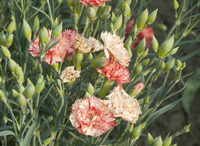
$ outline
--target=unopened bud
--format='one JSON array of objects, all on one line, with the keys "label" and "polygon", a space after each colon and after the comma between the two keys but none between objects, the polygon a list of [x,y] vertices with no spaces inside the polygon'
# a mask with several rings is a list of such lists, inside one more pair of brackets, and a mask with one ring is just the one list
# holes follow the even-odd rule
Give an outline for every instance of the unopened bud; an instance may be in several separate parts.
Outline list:
[{"label": "unopened bud", "polygon": [[5,45],[6,41],[6,37],[4,33],[2,31],[0,34],[0,45]]},{"label": "unopened bud", "polygon": [[46,146],[50,143],[52,138],[51,137],[46,139],[43,141],[43,142],[45,146]]},{"label": "unopened bud", "polygon": [[107,5],[103,7],[100,11],[101,15],[102,14],[106,12],[110,12],[111,10],[111,6],[109,5]]},{"label": "unopened bud", "polygon": [[48,32],[46,28],[44,27],[40,29],[39,34],[39,39],[40,43],[44,43],[48,41]]},{"label": "unopened bud", "polygon": [[153,36],[152,38],[151,45],[152,48],[155,53],[157,53],[159,46],[157,39]]},{"label": "unopened bud", "polygon": [[144,66],[148,64],[150,59],[149,58],[144,60],[143,59],[142,65],[144,65]]},{"label": "unopened bud", "polygon": [[148,10],[147,9],[143,11],[140,15],[138,19],[137,26],[141,29],[144,27],[147,21],[148,17]]},{"label": "unopened bud", "polygon": [[102,14],[102,18],[105,19],[109,19],[110,17],[110,13],[109,12],[105,12]]},{"label": "unopened bud", "polygon": [[148,133],[148,135],[147,140],[149,145],[152,145],[154,143],[154,139],[150,133]]},{"label": "unopened bud", "polygon": [[157,24],[157,26],[156,26],[158,30],[162,31],[166,31],[167,30],[167,26],[163,24]]},{"label": "unopened bud", "polygon": [[170,145],[173,146],[177,146],[177,142],[176,144]]},{"label": "unopened bud", "polygon": [[149,103],[149,96],[146,96],[144,99],[144,101],[146,104]]},{"label": "unopened bud", "polygon": [[138,53],[140,54],[144,54],[143,53],[145,49],[146,43],[146,38],[144,37],[140,42],[137,47],[138,48],[136,48]]},{"label": "unopened bud", "polygon": [[109,80],[106,78],[105,77],[103,84],[102,82],[101,88],[99,92],[99,94],[101,97],[106,96],[106,95],[110,90],[114,82],[113,80]]},{"label": "unopened bud", "polygon": [[130,48],[127,48],[128,53],[130,58],[132,58],[132,52]]},{"label": "unopened bud", "polygon": [[23,93],[24,96],[28,99],[32,98],[32,96],[33,96],[35,92],[35,88],[33,84],[31,83],[32,84],[28,84],[25,88],[24,92]]},{"label": "unopened bud", "polygon": [[11,34],[7,37],[6,44],[8,46],[12,45],[13,39],[13,34]]},{"label": "unopened bud", "polygon": [[126,17],[130,17],[131,15],[131,10],[129,5],[125,2],[125,5],[123,11],[123,16]]},{"label": "unopened bud", "polygon": [[90,95],[86,90],[85,96],[84,94],[85,99],[87,97],[91,97],[91,93]]},{"label": "unopened bud", "polygon": [[169,39],[164,42],[163,43],[160,48],[158,52],[158,56],[161,58],[166,56],[172,48],[174,41],[174,34],[173,36],[169,38]]},{"label": "unopened bud", "polygon": [[96,12],[94,8],[93,7],[89,7],[87,10],[87,15],[91,21],[92,20],[96,17]]},{"label": "unopened bud", "polygon": [[170,51],[170,55],[174,55],[177,51],[179,48],[180,47],[177,47],[175,48]]},{"label": "unopened bud", "polygon": [[115,15],[112,11],[112,14],[111,19],[113,23],[115,19]]},{"label": "unopened bud", "polygon": [[52,37],[55,38],[60,36],[62,32],[62,22],[54,28],[52,32]]},{"label": "unopened bud", "polygon": [[76,67],[80,67],[82,61],[84,57],[83,53],[78,53],[74,50],[72,53],[73,59],[73,65]]},{"label": "unopened bud", "polygon": [[186,62],[183,62],[181,67],[183,70],[186,66]]},{"label": "unopened bud", "polygon": [[167,70],[167,71],[173,68],[175,60],[175,58],[172,59],[167,61],[165,66],[165,70]]},{"label": "unopened bud", "polygon": [[142,129],[140,124],[139,126],[135,127],[132,132],[132,136],[136,138],[137,137],[141,134],[141,131]]},{"label": "unopened bud", "polygon": [[58,62],[53,64],[52,63],[51,68],[56,69],[59,67],[59,63]]},{"label": "unopened bud", "polygon": [[94,93],[94,88],[92,84],[90,83],[89,83],[87,88],[87,92],[91,95],[95,94]]},{"label": "unopened bud", "polygon": [[146,57],[148,54],[149,48],[147,48],[142,55],[142,58]]},{"label": "unopened bud", "polygon": [[148,17],[148,24],[151,24],[155,21],[157,14],[158,9],[154,10]]},{"label": "unopened bud", "polygon": [[20,94],[17,98],[17,103],[21,106],[23,106],[26,102],[26,98],[22,95]]},{"label": "unopened bud", "polygon": [[25,89],[23,85],[20,85],[19,84],[18,89],[19,94],[22,94],[23,93]]},{"label": "unopened bud", "polygon": [[23,35],[27,38],[31,38],[31,34],[32,32],[30,27],[28,23],[23,19],[23,24],[22,29]]},{"label": "unopened bud", "polygon": [[131,48],[132,42],[132,37],[130,37],[125,41],[124,46],[126,49]]},{"label": "unopened bud", "polygon": [[132,0],[125,0],[126,3],[130,6]]},{"label": "unopened bud", "polygon": [[22,72],[22,68],[17,64],[15,68],[15,73],[16,75],[20,75]]},{"label": "unopened bud", "polygon": [[134,124],[132,123],[129,129],[129,130],[131,133],[134,127]]},{"label": "unopened bud", "polygon": [[39,92],[40,92],[44,89],[45,85],[45,81],[41,81],[43,82],[37,82],[35,88],[36,91]]},{"label": "unopened bud", "polygon": [[179,3],[175,0],[173,0],[172,5],[172,6],[176,11],[179,7]]},{"label": "unopened bud", "polygon": [[141,92],[144,87],[144,83],[143,82],[139,82],[141,83],[136,84],[133,88],[128,94],[132,97],[134,97]]},{"label": "unopened bud", "polygon": [[0,100],[4,98],[5,96],[4,92],[0,89]]},{"label": "unopened bud", "polygon": [[23,71],[18,77],[18,82],[19,80],[22,84],[24,81],[24,76]]},{"label": "unopened bud", "polygon": [[[41,75],[37,81],[37,83],[39,83],[43,82],[44,78],[43,80],[43,74],[42,77]],[[59,81],[60,81],[60,80],[59,79]]]},{"label": "unopened bud", "polygon": [[142,65],[141,64],[137,64],[133,69],[133,73],[136,75],[140,74],[140,73],[142,70]]},{"label": "unopened bud", "polygon": [[164,69],[165,67],[165,62],[161,60],[158,65],[159,70],[160,69]]},{"label": "unopened bud", "polygon": [[72,7],[74,2],[73,0],[65,0],[66,3],[68,7]]},{"label": "unopened bud", "polygon": [[89,53],[88,56],[88,60],[91,61],[93,60],[93,56],[92,53]]},{"label": "unopened bud", "polygon": [[115,25],[116,30],[120,28],[122,25],[122,14],[117,18],[116,18],[114,22],[114,27]]},{"label": "unopened bud", "polygon": [[12,89],[12,93],[13,97],[15,97],[19,96],[19,93],[14,89]]},{"label": "unopened bud", "polygon": [[16,63],[14,60],[10,59],[9,58],[8,67],[9,69],[14,72],[15,71]]},{"label": "unopened bud", "polygon": [[162,141],[161,136],[160,136],[156,138],[153,144],[153,146],[162,146]]},{"label": "unopened bud", "polygon": [[168,137],[163,141],[163,145],[161,146],[170,146],[172,139],[171,135],[170,137]]},{"label": "unopened bud", "polygon": [[10,52],[6,47],[2,46],[1,45],[1,49],[3,53],[3,54],[5,57],[9,57],[10,56]]},{"label": "unopened bud", "polygon": [[35,33],[39,30],[40,24],[39,23],[39,19],[37,15],[34,20],[33,29],[33,30]]},{"label": "unopened bud", "polygon": [[105,57],[101,57],[97,59],[95,58],[92,62],[92,66],[95,68],[100,68],[106,65],[107,65],[109,60]]},{"label": "unopened bud", "polygon": [[15,30],[16,26],[15,21],[16,20],[11,21],[7,28],[7,31],[11,33]]},{"label": "unopened bud", "polygon": [[190,124],[184,127],[184,132],[189,132],[190,130]]},{"label": "unopened bud", "polygon": [[177,59],[175,64],[177,67],[181,67],[182,66],[182,62],[181,61]]}]

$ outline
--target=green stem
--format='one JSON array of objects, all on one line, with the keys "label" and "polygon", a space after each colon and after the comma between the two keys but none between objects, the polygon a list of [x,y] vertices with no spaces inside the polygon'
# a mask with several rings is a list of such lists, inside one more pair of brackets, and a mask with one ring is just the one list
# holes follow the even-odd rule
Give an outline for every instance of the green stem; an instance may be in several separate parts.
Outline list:
[{"label": "green stem", "polygon": [[50,0],[46,0],[48,6],[49,12],[50,17],[52,22],[54,22],[54,20],[52,14],[51,7],[49,1]]}]

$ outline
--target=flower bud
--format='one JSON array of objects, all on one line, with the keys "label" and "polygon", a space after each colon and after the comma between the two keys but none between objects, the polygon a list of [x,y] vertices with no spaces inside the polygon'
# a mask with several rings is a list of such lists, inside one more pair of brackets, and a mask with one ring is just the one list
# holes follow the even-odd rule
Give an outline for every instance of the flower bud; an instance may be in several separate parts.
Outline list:
[{"label": "flower bud", "polygon": [[9,57],[10,56],[10,52],[6,47],[2,46],[1,45],[1,49],[3,53],[3,54],[5,57]]},{"label": "flower bud", "polygon": [[141,83],[136,84],[133,88],[128,94],[132,97],[134,97],[141,92],[144,87],[144,83],[143,82],[139,82]]},{"label": "flower bud", "polygon": [[87,10],[87,15],[91,21],[92,20],[96,17],[96,12],[94,8],[93,7],[89,7]]},{"label": "flower bud", "polygon": [[148,133],[148,135],[147,140],[149,145],[152,145],[154,143],[154,139],[150,133]]},{"label": "flower bud", "polygon": [[128,54],[129,52],[129,57],[132,58],[132,52],[130,48],[127,48]]},{"label": "flower bud", "polygon": [[13,34],[10,34],[7,39],[6,42],[7,47],[8,46],[12,45],[13,39]]},{"label": "flower bud", "polygon": [[46,139],[43,141],[43,142],[45,146],[49,145],[49,143],[50,143],[52,138],[51,137]]},{"label": "flower bud", "polygon": [[172,139],[171,135],[170,137],[167,137],[164,141],[162,146],[170,146]]},{"label": "flower bud", "polygon": [[88,56],[87,60],[88,59],[90,61],[94,60],[93,59],[93,57],[92,53],[89,53]]},{"label": "flower bud", "polygon": [[140,124],[139,126],[135,127],[132,132],[132,136],[136,138],[137,137],[141,134],[141,131],[142,129]]},{"label": "flower bud", "polygon": [[91,95],[95,94],[94,93],[94,88],[92,84],[90,83],[89,83],[87,88],[87,92]]},{"label": "flower bud", "polygon": [[149,96],[146,96],[144,99],[144,101],[146,104],[149,103]]},{"label": "flower bud", "polygon": [[170,55],[174,55],[177,51],[179,48],[180,47],[177,47],[175,48],[170,51]]},{"label": "flower bud", "polygon": [[83,53],[78,53],[74,50],[72,53],[73,59],[73,65],[76,67],[80,67],[82,61],[84,57]]},{"label": "flower bud", "polygon": [[52,63],[51,68],[56,69],[59,67],[59,63],[58,62],[53,64]]},{"label": "flower bud", "polygon": [[173,68],[175,60],[175,58],[172,59],[167,61],[165,66],[165,70],[169,71],[169,70]]},{"label": "flower bud", "polygon": [[31,32],[32,34],[31,29],[28,23],[23,19],[23,24],[22,29],[23,35],[27,38],[31,38]]},{"label": "flower bud", "polygon": [[59,21],[59,19],[57,18],[53,21],[52,28],[53,29],[58,25]]},{"label": "flower bud", "polygon": [[161,136],[160,136],[156,138],[153,144],[153,146],[162,146],[162,141]]},{"label": "flower bud", "polygon": [[181,61],[177,59],[175,64],[177,67],[181,67],[182,66],[182,62]]},{"label": "flower bud", "polygon": [[99,94],[101,97],[106,96],[106,95],[110,90],[114,82],[115,81],[109,80],[106,78],[105,77],[103,84],[102,82],[101,88],[99,92]]},{"label": "flower bud", "polygon": [[176,144],[170,145],[173,146],[177,146],[177,142]]},{"label": "flower bud", "polygon": [[8,67],[9,69],[14,72],[15,71],[16,63],[14,60],[10,59],[9,58]]},{"label": "flower bud", "polygon": [[109,5],[107,5],[103,7],[100,11],[101,15],[102,14],[106,12],[110,12],[111,10],[111,6]]},{"label": "flower bud", "polygon": [[12,93],[13,97],[15,97],[19,96],[19,93],[14,89],[12,89]]},{"label": "flower bud", "polygon": [[115,19],[116,18],[114,13],[112,11],[112,14],[111,19],[113,23]]},{"label": "flower bud", "polygon": [[[35,84],[43,82],[43,75],[41,75],[37,81],[37,83]],[[59,79],[59,81],[60,81],[60,80]]]},{"label": "flower bud", "polygon": [[35,88],[33,84],[31,83],[32,84],[28,84],[25,88],[24,92],[23,93],[24,96],[28,99],[32,98],[32,96],[33,96],[35,92]]},{"label": "flower bud", "polygon": [[46,28],[44,27],[40,29],[39,34],[39,39],[40,43],[44,43],[48,41],[48,32]]},{"label": "flower bud", "polygon": [[130,37],[125,41],[124,46],[126,49],[131,48],[132,42],[132,37]]},{"label": "flower bud", "polygon": [[68,7],[72,7],[74,2],[74,0],[65,0],[66,4]]},{"label": "flower bud", "polygon": [[151,43],[151,46],[155,53],[157,53],[159,46],[157,39],[153,36],[155,35],[153,35]]},{"label": "flower bud", "polygon": [[23,85],[19,85],[18,88],[19,95],[20,94],[22,94],[24,92],[25,88],[24,89]]},{"label": "flower bud", "polygon": [[5,45],[6,41],[6,37],[4,33],[2,31],[0,34],[0,45]]},{"label": "flower bud", "polygon": [[117,18],[116,18],[114,22],[114,27],[115,25],[116,30],[120,28],[122,25],[122,14]]},{"label": "flower bud", "polygon": [[86,90],[85,96],[84,94],[85,99],[87,97],[91,97],[91,93],[90,95]]},{"label": "flower bud", "polygon": [[39,30],[40,24],[39,23],[39,19],[37,15],[34,20],[33,29],[33,30],[35,33]]},{"label": "flower bud", "polygon": [[183,62],[181,67],[183,70],[186,66],[186,62]]},{"label": "flower bud", "polygon": [[161,58],[166,56],[171,49],[173,45],[174,41],[174,34],[173,36],[169,38],[169,39],[164,42],[163,43],[160,48],[158,52],[158,56]]},{"label": "flower bud", "polygon": [[22,68],[17,64],[15,68],[15,73],[16,75],[20,75],[22,72]]},{"label": "flower bud", "polygon": [[133,73],[136,75],[140,74],[140,73],[142,70],[142,65],[141,64],[137,64],[133,69]]},{"label": "flower bud", "polygon": [[140,54],[144,54],[143,53],[145,49],[146,43],[146,38],[144,37],[140,42],[136,48],[138,53]]},{"label": "flower bud", "polygon": [[142,55],[142,58],[146,57],[148,54],[149,48],[147,48]]},{"label": "flower bud", "polygon": [[160,69],[164,69],[165,67],[165,62],[161,60],[158,65],[159,70]]},{"label": "flower bud", "polygon": [[126,3],[130,6],[132,0],[125,0]]},{"label": "flower bud", "polygon": [[131,133],[134,127],[134,124],[132,123],[129,129],[129,130]]},{"label": "flower bud", "polygon": [[8,32],[11,33],[15,30],[16,27],[15,20],[12,20],[8,26],[7,29]]},{"label": "flower bud", "polygon": [[36,91],[39,92],[40,92],[44,89],[45,85],[45,81],[41,81],[43,82],[37,82],[35,88]]},{"label": "flower bud", "polygon": [[142,65],[144,65],[144,66],[148,64],[150,59],[149,58],[144,60],[143,59]]},{"label": "flower bud", "polygon": [[24,76],[23,71],[18,77],[18,82],[19,80],[22,84],[24,81]]},{"label": "flower bud", "polygon": [[158,30],[162,31],[166,31],[167,29],[166,25],[162,24],[157,24],[156,26]]},{"label": "flower bud", "polygon": [[55,38],[60,36],[62,32],[62,22],[54,28],[52,32],[52,37]]},{"label": "flower bud", "polygon": [[109,60],[105,57],[101,57],[98,59],[94,59],[92,62],[92,66],[95,68],[100,68],[108,64]]},{"label": "flower bud", "polygon": [[176,11],[179,7],[179,3],[175,0],[173,0],[172,5],[172,9],[173,7]]},{"label": "flower bud", "polygon": [[123,15],[126,19],[126,17],[130,17],[131,15],[131,10],[129,5],[125,2],[125,5],[123,11]]},{"label": "flower bud", "polygon": [[0,89],[0,100],[2,100],[5,96],[4,92]]},{"label": "flower bud", "polygon": [[23,95],[19,95],[17,98],[17,103],[21,106],[22,106],[26,103],[26,99]]},{"label": "flower bud", "polygon": [[110,13],[109,12],[105,12],[102,14],[102,18],[105,19],[109,19],[110,17]]},{"label": "flower bud", "polygon": [[1,50],[0,51],[0,63],[2,60],[3,54]]},{"label": "flower bud", "polygon": [[138,19],[137,26],[141,29],[144,27],[147,21],[148,17],[148,10],[147,9],[145,10],[140,14]]},{"label": "flower bud", "polygon": [[155,21],[157,14],[158,9],[154,10],[148,17],[148,24],[151,24]]}]

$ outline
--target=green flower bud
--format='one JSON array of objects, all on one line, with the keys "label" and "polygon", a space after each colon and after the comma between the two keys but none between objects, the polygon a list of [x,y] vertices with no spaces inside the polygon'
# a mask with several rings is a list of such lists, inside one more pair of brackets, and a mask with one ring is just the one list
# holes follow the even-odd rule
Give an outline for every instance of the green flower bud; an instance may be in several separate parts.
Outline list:
[{"label": "green flower bud", "polygon": [[15,73],[16,75],[20,75],[22,72],[22,68],[17,64],[15,68]]},{"label": "green flower bud", "polygon": [[161,58],[166,56],[171,49],[173,45],[174,41],[174,34],[173,36],[168,39],[169,40],[164,41],[160,48],[158,52],[158,56]]},{"label": "green flower bud", "polygon": [[59,67],[59,63],[55,63],[51,65],[51,68],[56,69]]},{"label": "green flower bud", "polygon": [[162,141],[161,136],[160,136],[156,138],[153,144],[153,146],[162,146]]},{"label": "green flower bud", "polygon": [[132,52],[130,48],[127,48],[128,54],[129,52],[129,57],[132,58]]},{"label": "green flower bud", "polygon": [[172,59],[167,61],[165,66],[165,70],[169,71],[169,70],[173,68],[175,60],[175,58]]},{"label": "green flower bud", "polygon": [[25,88],[24,89],[23,85],[19,85],[18,88],[19,95],[20,94],[22,94],[24,92]]},{"label": "green flower bud", "polygon": [[130,48],[132,44],[132,37],[127,37],[129,38],[125,41],[124,46],[126,49]]},{"label": "green flower bud", "polygon": [[170,55],[174,55],[177,51],[179,48],[180,47],[177,47],[175,48],[170,51]]},{"label": "green flower bud", "polygon": [[148,135],[147,140],[149,145],[152,145],[154,143],[154,139],[150,133],[148,133]]},{"label": "green flower bud", "polygon": [[102,14],[102,18],[105,19],[109,19],[110,17],[110,13],[108,12],[106,12]]},{"label": "green flower bud", "polygon": [[101,97],[106,96],[106,95],[110,90],[114,82],[113,80],[109,80],[106,78],[105,77],[103,84],[102,82],[101,88],[99,92],[99,94]]},{"label": "green flower bud", "polygon": [[40,43],[44,43],[48,41],[48,32],[46,28],[44,27],[40,29],[39,34],[39,39]]},{"label": "green flower bud", "polygon": [[84,94],[85,99],[87,97],[91,97],[91,93],[90,95],[86,90],[85,96]]},{"label": "green flower bud", "polygon": [[44,89],[45,85],[45,81],[41,81],[43,82],[37,82],[35,88],[36,91],[39,92],[40,92]]},{"label": "green flower bud", "polygon": [[59,21],[59,19],[57,18],[53,21],[52,28],[53,29],[58,25]]},{"label": "green flower bud", "polygon": [[0,100],[2,100],[5,96],[4,92],[0,89]]},{"label": "green flower bud", "polygon": [[0,45],[5,45],[6,41],[6,37],[2,31],[0,34]]},{"label": "green flower bud", "polygon": [[177,146],[177,142],[176,144],[170,145],[173,146]]},{"label": "green flower bud", "polygon": [[15,21],[14,19],[13,21],[11,21],[7,28],[7,30],[10,34],[11,33],[15,30],[16,26]]},{"label": "green flower bud", "polygon": [[149,48],[147,48],[142,55],[142,58],[146,57],[148,54]]},{"label": "green flower bud", "polygon": [[24,92],[23,93],[24,96],[28,99],[32,98],[32,96],[33,96],[35,92],[35,88],[33,84],[31,83],[32,84],[28,84],[25,88]]},{"label": "green flower bud", "polygon": [[102,14],[106,12],[110,12],[111,10],[111,6],[109,5],[107,5],[103,7],[100,11],[101,15]]},{"label": "green flower bud", "polygon": [[157,14],[158,9],[154,10],[148,17],[148,24],[151,24],[155,21]]},{"label": "green flower bud", "polygon": [[144,27],[147,21],[148,17],[148,10],[147,9],[145,10],[140,14],[138,19],[137,26],[141,29]]},{"label": "green flower bud", "polygon": [[182,62],[181,61],[177,59],[175,64],[177,67],[181,67],[182,66]]},{"label": "green flower bud", "polygon": [[36,33],[39,29],[40,25],[38,16],[36,16],[34,20],[33,29],[34,32]]},{"label": "green flower bud", "polygon": [[4,56],[6,57],[10,57],[10,52],[6,47],[2,46],[1,45],[1,49],[2,51]]},{"label": "green flower bud", "polygon": [[165,62],[161,60],[158,65],[159,70],[160,69],[164,69],[165,67]]},{"label": "green flower bud", "polygon": [[94,8],[93,7],[89,7],[87,10],[87,15],[91,21],[92,20],[96,17],[96,12]]},{"label": "green flower bud", "polygon": [[157,39],[153,36],[152,38],[151,45],[152,48],[155,53],[157,53],[159,46]]},{"label": "green flower bud", "polygon": [[176,11],[179,7],[179,3],[175,0],[173,0],[172,5],[172,6]]},{"label": "green flower bud", "polygon": [[133,69],[133,73],[136,75],[140,74],[140,73],[142,70],[142,65],[141,64],[137,64]]},{"label": "green flower bud", "polygon": [[22,29],[23,35],[27,38],[31,38],[31,34],[32,32],[30,27],[28,23],[23,19],[23,24]]},{"label": "green flower bud", "polygon": [[116,30],[120,28],[122,25],[122,14],[117,18],[116,18],[114,22],[114,27],[115,25]]},{"label": "green flower bud", "polygon": [[83,53],[78,53],[75,51],[72,52],[73,60],[73,65],[76,67],[80,67],[82,61],[84,57]]},{"label": "green flower bud", "polygon": [[172,139],[171,135],[170,137],[167,137],[164,141],[162,146],[170,146]]},{"label": "green flower bud", "polygon": [[46,146],[50,143],[52,138],[51,137],[46,139],[43,141],[43,142],[45,146]]},{"label": "green flower bud", "polygon": [[74,2],[74,0],[65,0],[66,4],[68,7],[72,7]]},{"label": "green flower bud", "polygon": [[190,124],[184,127],[184,132],[189,132],[190,130]]},{"label": "green flower bud", "polygon": [[90,83],[89,83],[87,88],[87,92],[91,95],[95,94],[94,93],[94,88],[92,84]]},{"label": "green flower bud", "polygon": [[125,0],[126,3],[130,6],[132,0]]},{"label": "green flower bud", "polygon": [[136,48],[138,53],[140,54],[144,54],[143,53],[145,49],[146,43],[146,38],[144,37],[140,42]]},{"label": "green flower bud", "polygon": [[134,127],[134,124],[132,123],[129,129],[129,130],[131,133]]},{"label": "green flower bud", "polygon": [[0,48],[0,63],[2,60],[3,54]]},{"label": "green flower bud", "polygon": [[92,66],[95,68],[100,68],[104,66],[108,63],[108,59],[105,57],[101,57],[97,59],[94,59],[92,62]]},{"label": "green flower bud", "polygon": [[27,84],[32,84],[31,80],[28,78],[26,84],[29,85]]},{"label": "green flower bud", "polygon": [[144,66],[148,64],[150,59],[149,58],[144,60],[143,59],[142,65],[144,65]]},{"label": "green flower bud", "polygon": [[[39,83],[43,82],[43,75],[41,75],[37,81],[37,83]],[[60,81],[60,80],[59,79],[59,81]]]},{"label": "green flower bud", "polygon": [[17,98],[17,103],[21,106],[22,106],[26,103],[26,99],[23,95],[19,95]]},{"label": "green flower bud", "polygon": [[24,76],[23,71],[18,77],[18,81],[22,82],[20,83],[24,82]]},{"label": "green flower bud", "polygon": [[88,56],[88,60],[91,61],[93,60],[93,56],[92,53],[89,53]]},{"label": "green flower bud", "polygon": [[125,6],[125,2],[126,3],[124,0],[122,3],[121,1],[119,8],[121,11],[124,10]]},{"label": "green flower bud", "polygon": [[12,89],[12,93],[13,97],[15,97],[19,96],[19,93],[14,89]]},{"label": "green flower bud", "polygon": [[7,39],[6,42],[7,47],[8,46],[12,45],[13,39],[13,34],[10,34]]},{"label": "green flower bud", "polygon": [[60,36],[62,32],[62,22],[54,28],[52,32],[52,37],[55,38]]},{"label": "green flower bud", "polygon": [[105,54],[103,50],[102,52],[97,55],[94,59],[94,60],[98,59],[102,57],[105,57]]},{"label": "green flower bud", "polygon": [[183,62],[181,67],[183,70],[186,66],[186,62]]},{"label": "green flower bud", "polygon": [[144,101],[146,104],[149,103],[149,96],[146,96],[144,99]]},{"label": "green flower bud", "polygon": [[131,10],[129,5],[125,2],[125,6],[123,10],[123,16],[126,17],[130,17],[131,15]]},{"label": "green flower bud", "polygon": [[162,24],[157,24],[157,26],[156,26],[158,30],[162,31],[166,31],[167,29],[166,25]]},{"label": "green flower bud", "polygon": [[137,137],[141,134],[141,131],[142,129],[140,124],[139,126],[135,127],[132,132],[132,136],[136,138]]},{"label": "green flower bud", "polygon": [[114,13],[112,11],[112,14],[111,19],[113,23],[115,19],[116,18]]},{"label": "green flower bud", "polygon": [[10,59],[9,58],[8,67],[9,69],[14,72],[15,71],[16,63],[14,60]]}]

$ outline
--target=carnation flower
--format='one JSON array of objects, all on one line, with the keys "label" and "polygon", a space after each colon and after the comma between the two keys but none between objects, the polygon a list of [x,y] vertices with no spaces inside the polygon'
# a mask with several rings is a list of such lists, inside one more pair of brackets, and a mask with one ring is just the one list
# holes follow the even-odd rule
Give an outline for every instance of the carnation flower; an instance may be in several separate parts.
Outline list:
[{"label": "carnation flower", "polygon": [[91,52],[96,52],[104,49],[103,45],[97,40],[95,38],[91,37],[88,37],[90,38],[85,40],[88,45],[89,48],[91,48]]},{"label": "carnation flower", "polygon": [[98,69],[100,68],[96,69],[98,73],[99,72],[101,75],[105,75],[109,80],[113,80],[116,81],[117,84],[121,86],[121,85],[125,83],[129,83],[130,81],[130,75],[129,70],[125,68],[121,65],[112,61],[111,59],[108,64],[104,66],[100,69]]},{"label": "carnation flower", "polygon": [[107,106],[104,105],[101,101],[101,100],[94,96],[90,97],[85,98],[87,99],[80,99],[76,100],[74,104],[72,106],[72,112],[69,118],[72,124],[81,134],[88,135],[96,137],[101,135],[109,130],[115,124],[114,119],[109,110]]},{"label": "carnation flower", "polygon": [[80,2],[84,4],[86,7],[90,4],[96,7],[97,7],[107,1],[112,1],[110,0],[80,0]]},{"label": "carnation flower", "polygon": [[60,76],[61,80],[62,78],[63,83],[70,82],[68,81],[73,81],[78,77],[79,77],[81,71],[76,71],[74,70],[74,66],[69,66],[65,68],[62,72]]},{"label": "carnation flower", "polygon": [[116,87],[115,87],[107,97],[110,99],[108,100],[103,100],[102,102],[109,107],[110,110],[114,117],[119,117],[126,121],[128,121],[135,124],[139,117],[139,114],[143,114],[142,113],[140,109],[140,106],[137,100],[132,97],[131,97],[124,91],[122,87],[118,86]]},{"label": "carnation flower", "polygon": [[120,38],[120,37],[115,34],[113,35],[109,33],[105,32],[102,32],[101,35],[101,39],[104,41],[105,45],[104,43],[104,48],[105,54],[107,58],[113,58],[114,61],[119,63],[120,64],[125,67],[128,67],[129,65],[130,58],[129,55],[128,51],[124,48],[124,45]]},{"label": "carnation flower", "polygon": [[89,53],[91,49],[92,48],[88,48],[88,44],[86,42],[84,37],[80,36],[79,39],[77,36],[76,38],[72,45],[75,50],[79,53]]},{"label": "carnation flower", "polygon": [[[52,65],[53,64],[59,62],[63,62],[67,51],[67,48],[63,47],[60,42],[59,43],[54,46],[54,47],[47,51],[47,53],[45,55],[44,59],[42,61]],[[30,54],[34,57],[36,57],[40,56],[39,39],[38,35],[35,40],[30,44],[29,49]],[[59,37],[53,40],[50,44],[50,46],[59,41],[60,41],[62,36],[59,36]],[[48,36],[49,34],[48,41],[49,42],[50,42],[51,36],[51,30],[48,30]],[[46,48],[45,46],[44,51]]]},{"label": "carnation flower", "polygon": [[[146,47],[144,48],[149,48],[151,44],[152,36],[153,38],[154,33],[152,28],[147,26],[148,27],[146,27],[137,35],[137,39],[135,43],[133,43],[133,46],[132,44],[131,49],[136,48],[134,47],[138,47],[137,46],[144,37],[146,38]],[[131,29],[134,22],[134,19],[130,20],[132,21],[129,21],[127,25],[125,30],[126,34],[127,37]]]}]

